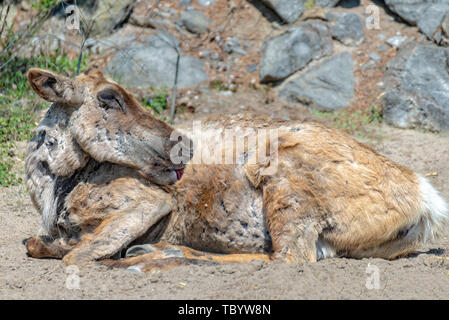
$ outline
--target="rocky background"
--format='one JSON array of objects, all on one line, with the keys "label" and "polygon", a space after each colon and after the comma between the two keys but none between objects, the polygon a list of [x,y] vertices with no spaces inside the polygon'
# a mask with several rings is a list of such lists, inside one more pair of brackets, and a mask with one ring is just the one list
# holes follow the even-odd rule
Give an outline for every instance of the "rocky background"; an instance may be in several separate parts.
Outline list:
[{"label": "rocky background", "polygon": [[[287,119],[323,118],[336,120],[331,112],[344,111],[349,122],[359,121],[358,127],[367,125],[374,120],[382,120],[391,125],[402,128],[416,128],[436,132],[447,132],[449,128],[449,77],[448,73],[449,17],[449,1],[365,0],[145,0],[134,1],[86,0],[77,2],[78,8],[77,14],[87,32],[68,29],[67,24],[72,17],[66,13],[66,8],[74,2],[64,2],[54,8],[51,15],[21,54],[49,53],[61,47],[76,60],[80,51],[89,56],[89,64],[101,67],[105,73],[142,98],[164,87],[171,95],[177,71],[177,121],[217,112],[253,111]],[[27,16],[33,9],[24,1],[14,6],[17,31],[27,24]],[[354,119],[354,113],[362,119]]]}]

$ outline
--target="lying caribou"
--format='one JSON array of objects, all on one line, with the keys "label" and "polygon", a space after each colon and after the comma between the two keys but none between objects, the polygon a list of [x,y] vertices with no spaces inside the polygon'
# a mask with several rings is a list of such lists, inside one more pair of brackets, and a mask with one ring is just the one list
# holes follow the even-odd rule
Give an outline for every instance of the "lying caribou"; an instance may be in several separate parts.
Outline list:
[{"label": "lying caribou", "polygon": [[[238,116],[207,119],[202,123],[205,129],[219,130],[215,137],[222,135],[226,128],[248,138],[239,151],[231,142],[222,148],[234,152],[232,163],[202,163],[197,159],[204,149],[215,143],[211,137],[202,138],[201,144],[195,144],[195,133],[186,129],[180,132],[152,116],[125,90],[95,70],[71,79],[40,69],[30,69],[27,77],[32,88],[42,98],[53,103],[37,129],[37,134],[29,143],[26,164],[27,187],[48,235],[32,237],[25,241],[28,255],[38,258],[61,258],[69,265],[98,261],[115,266],[137,266],[144,271],[187,263],[247,261],[258,259],[289,262],[310,261],[339,256],[358,258],[373,257],[392,259],[409,254],[424,243],[435,239],[448,229],[449,211],[444,201],[426,179],[380,155],[370,148],[340,132],[316,123],[284,121]],[[250,129],[276,129],[276,139],[267,139],[265,152],[258,152],[259,143],[251,139]],[[136,244],[149,244],[147,254],[124,258],[119,252]],[[193,152],[187,153],[187,161],[176,163],[171,154],[179,145],[181,139],[185,148],[194,145]],[[273,163],[277,167],[269,174],[265,174]]]}]

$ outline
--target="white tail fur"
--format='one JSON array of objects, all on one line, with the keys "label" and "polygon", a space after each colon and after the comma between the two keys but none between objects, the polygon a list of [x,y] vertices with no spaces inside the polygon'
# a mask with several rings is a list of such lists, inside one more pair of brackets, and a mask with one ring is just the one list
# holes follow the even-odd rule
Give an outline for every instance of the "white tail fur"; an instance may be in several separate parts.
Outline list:
[{"label": "white tail fur", "polygon": [[423,224],[423,242],[432,241],[441,236],[449,225],[449,211],[447,203],[443,199],[435,188],[430,184],[426,178],[418,176],[419,182],[419,188],[422,195],[423,202],[422,205],[423,214],[420,222]]}]

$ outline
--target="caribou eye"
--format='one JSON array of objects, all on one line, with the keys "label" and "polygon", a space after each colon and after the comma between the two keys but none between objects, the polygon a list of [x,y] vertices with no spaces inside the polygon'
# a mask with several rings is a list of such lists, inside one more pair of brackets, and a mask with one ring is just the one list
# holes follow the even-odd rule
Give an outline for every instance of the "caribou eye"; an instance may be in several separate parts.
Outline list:
[{"label": "caribou eye", "polygon": [[100,107],[101,107],[107,110],[110,109],[118,109],[125,113],[126,113],[126,108],[125,110],[124,102],[121,96],[118,92],[111,88],[106,88],[101,91],[97,94],[97,98],[99,102]]}]

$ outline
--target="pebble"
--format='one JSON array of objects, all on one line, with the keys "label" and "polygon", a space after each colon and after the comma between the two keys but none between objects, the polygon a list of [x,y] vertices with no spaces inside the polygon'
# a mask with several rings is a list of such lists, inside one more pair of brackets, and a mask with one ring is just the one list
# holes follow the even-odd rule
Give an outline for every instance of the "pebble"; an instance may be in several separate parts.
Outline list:
[{"label": "pebble", "polygon": [[395,36],[386,40],[386,43],[395,48],[397,48],[408,38],[405,36]]},{"label": "pebble", "polygon": [[369,56],[369,58],[377,62],[380,62],[381,58],[378,54],[374,53],[370,53]]},{"label": "pebble", "polygon": [[216,0],[198,0],[198,5],[203,6],[208,6],[213,5]]},{"label": "pebble", "polygon": [[388,49],[387,46],[383,45],[381,45],[376,49],[381,52],[388,50],[386,49]]}]

